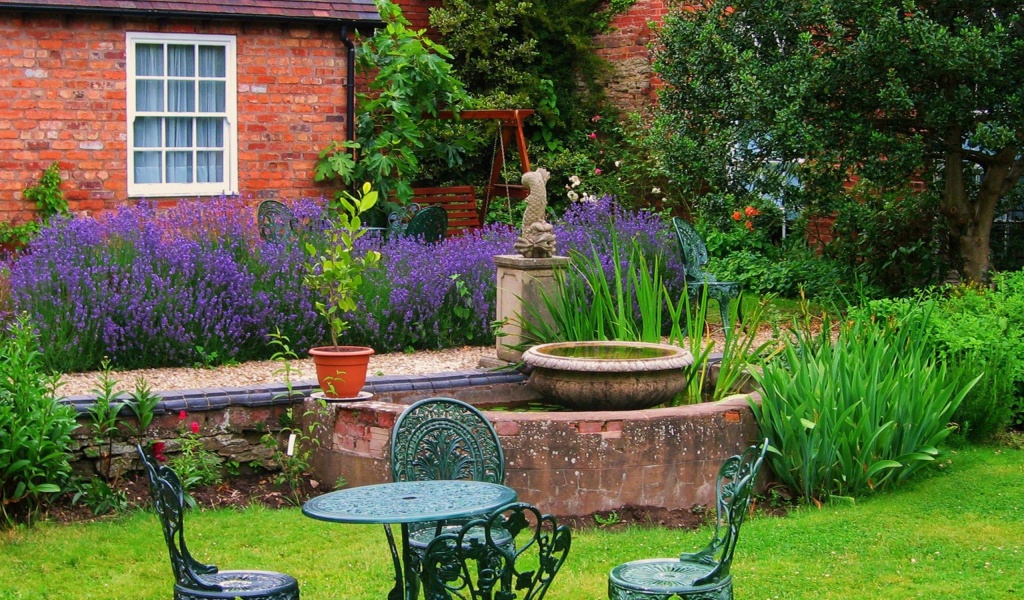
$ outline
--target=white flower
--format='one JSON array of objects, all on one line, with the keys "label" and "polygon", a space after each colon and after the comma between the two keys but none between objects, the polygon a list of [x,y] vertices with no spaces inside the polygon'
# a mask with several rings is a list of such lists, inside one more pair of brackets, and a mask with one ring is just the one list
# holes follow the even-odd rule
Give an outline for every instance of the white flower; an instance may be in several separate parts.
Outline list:
[{"label": "white flower", "polygon": [[614,166],[617,168],[621,166],[621,160],[617,160],[614,162]]},{"label": "white flower", "polygon": [[585,202],[592,203],[597,201],[597,196],[593,194],[584,194],[581,201]]},{"label": "white flower", "polygon": [[579,197],[579,195],[574,191],[569,191],[567,195],[569,199],[573,202],[574,202],[578,201]]},{"label": "white flower", "polygon": [[575,175],[574,175],[569,178],[569,180],[573,186],[571,187],[576,187],[580,185],[581,181],[579,177]]},{"label": "white flower", "polygon": [[662,190],[658,187],[656,186],[652,188],[651,193],[654,194],[660,194]]}]

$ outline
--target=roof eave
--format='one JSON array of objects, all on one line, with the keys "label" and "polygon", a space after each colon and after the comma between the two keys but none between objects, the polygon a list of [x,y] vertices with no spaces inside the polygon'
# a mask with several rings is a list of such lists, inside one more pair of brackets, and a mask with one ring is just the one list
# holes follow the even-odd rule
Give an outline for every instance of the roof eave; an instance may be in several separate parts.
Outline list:
[{"label": "roof eave", "polygon": [[171,10],[153,10],[94,7],[84,7],[61,5],[46,5],[26,3],[0,3],[0,10],[7,10],[33,12],[51,12],[108,15],[127,17],[131,16],[135,17],[216,20],[228,21],[246,19],[277,22],[313,23],[343,25],[349,25],[355,28],[378,28],[384,25],[379,15],[356,18],[344,18],[282,15],[209,13],[193,11]]}]

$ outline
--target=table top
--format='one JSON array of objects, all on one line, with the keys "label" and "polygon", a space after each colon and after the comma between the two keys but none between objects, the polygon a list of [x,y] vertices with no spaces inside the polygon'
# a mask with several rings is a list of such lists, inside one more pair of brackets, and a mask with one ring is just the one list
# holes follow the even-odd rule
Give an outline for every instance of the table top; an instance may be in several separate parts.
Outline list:
[{"label": "table top", "polygon": [[483,514],[517,500],[517,493],[509,487],[492,483],[458,480],[398,482],[371,485],[342,489],[313,498],[304,504],[302,511],[306,516],[320,520],[347,523],[410,523],[451,519]]}]

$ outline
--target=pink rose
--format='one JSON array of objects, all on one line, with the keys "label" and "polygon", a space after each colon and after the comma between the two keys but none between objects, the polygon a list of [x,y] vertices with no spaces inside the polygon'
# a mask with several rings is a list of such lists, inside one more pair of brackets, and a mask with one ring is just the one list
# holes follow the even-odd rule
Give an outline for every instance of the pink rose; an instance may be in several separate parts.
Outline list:
[{"label": "pink rose", "polygon": [[186,419],[187,415],[186,416],[186,411],[183,410],[179,412],[179,417],[178,415],[179,420],[183,421]]},{"label": "pink rose", "polygon": [[190,426],[191,430],[193,434],[198,434],[200,430],[200,426],[197,421],[193,421]]},{"label": "pink rose", "polygon": [[594,172],[596,175],[600,175],[602,172],[603,171],[599,168],[595,168]]},{"label": "pink rose", "polygon": [[596,132],[592,132],[587,136],[591,139],[597,139],[598,136]]}]

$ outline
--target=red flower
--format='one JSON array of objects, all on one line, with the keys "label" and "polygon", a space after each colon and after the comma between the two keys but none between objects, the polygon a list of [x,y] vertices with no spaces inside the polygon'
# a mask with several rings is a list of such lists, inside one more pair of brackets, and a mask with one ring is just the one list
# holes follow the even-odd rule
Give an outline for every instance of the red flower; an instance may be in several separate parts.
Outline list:
[{"label": "red flower", "polygon": [[742,218],[742,213],[738,210],[737,210],[732,214],[732,218],[736,221],[740,221]]},{"label": "red flower", "polygon": [[198,434],[200,430],[200,426],[197,421],[193,421],[190,426],[191,430],[193,434]]},{"label": "red flower", "polygon": [[164,453],[166,448],[166,444],[161,441],[154,441],[152,444],[152,449],[153,455],[156,460],[160,462],[166,462],[167,459]]},{"label": "red flower", "polygon": [[591,121],[596,123],[597,122],[601,119],[600,115],[596,115],[591,118]]},{"label": "red flower", "polygon": [[760,214],[758,210],[752,206],[747,206],[744,211],[747,217],[752,217],[756,216]]},{"label": "red flower", "polygon": [[587,136],[591,139],[597,139],[598,136],[596,132],[592,132]]},{"label": "red flower", "polygon": [[595,168],[594,172],[596,175],[600,175],[602,172],[603,171],[599,168]]},{"label": "red flower", "polygon": [[178,415],[179,420],[183,421],[186,419],[187,415],[186,416],[186,411],[183,410],[179,412],[179,417]]},{"label": "red flower", "polygon": [[752,231],[754,228],[753,223],[750,221],[746,221],[745,224],[745,226],[747,229]]}]

